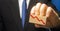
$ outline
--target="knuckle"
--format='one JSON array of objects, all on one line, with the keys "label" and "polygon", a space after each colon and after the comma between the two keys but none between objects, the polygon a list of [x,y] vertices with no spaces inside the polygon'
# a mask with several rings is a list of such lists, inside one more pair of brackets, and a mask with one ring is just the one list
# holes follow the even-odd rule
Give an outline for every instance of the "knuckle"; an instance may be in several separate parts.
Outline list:
[{"label": "knuckle", "polygon": [[41,3],[37,3],[36,6],[36,8],[39,8],[41,5]]},{"label": "knuckle", "polygon": [[36,5],[41,5],[41,3],[37,3]]},{"label": "knuckle", "polygon": [[48,9],[51,9],[51,7],[48,7]]},{"label": "knuckle", "polygon": [[46,4],[42,4],[42,6],[48,6]]},{"label": "knuckle", "polygon": [[33,14],[35,10],[35,6],[33,6],[30,13]]},{"label": "knuckle", "polygon": [[46,4],[42,4],[40,9],[45,10],[46,10],[48,6]]},{"label": "knuckle", "polygon": [[47,10],[51,12],[52,10],[52,8],[51,7],[46,8],[49,9]]}]

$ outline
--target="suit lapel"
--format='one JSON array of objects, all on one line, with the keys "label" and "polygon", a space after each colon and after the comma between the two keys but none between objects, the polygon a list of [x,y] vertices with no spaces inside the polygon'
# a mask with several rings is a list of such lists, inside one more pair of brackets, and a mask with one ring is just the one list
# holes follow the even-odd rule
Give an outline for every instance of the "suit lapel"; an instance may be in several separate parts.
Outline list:
[{"label": "suit lapel", "polygon": [[20,16],[19,7],[18,0],[11,0],[13,4],[11,6],[12,13],[14,18],[17,22],[18,31],[22,31],[22,25],[21,21],[22,23]]},{"label": "suit lapel", "polygon": [[[5,4],[6,3],[6,7],[4,6],[5,7],[5,11],[4,11],[5,13],[4,13],[5,17],[8,17],[9,20],[7,20],[5,19],[5,20],[8,21],[6,22],[7,29],[8,31],[22,31],[22,24],[21,24],[20,15],[19,15],[19,5],[18,5],[18,0],[6,0]],[[6,7],[8,7],[7,9]],[[8,25],[7,25],[8,22]],[[12,29],[12,30],[9,30]],[[7,2],[7,3],[6,2]],[[7,11],[7,12],[6,12]],[[11,24],[12,23],[12,24]]]}]

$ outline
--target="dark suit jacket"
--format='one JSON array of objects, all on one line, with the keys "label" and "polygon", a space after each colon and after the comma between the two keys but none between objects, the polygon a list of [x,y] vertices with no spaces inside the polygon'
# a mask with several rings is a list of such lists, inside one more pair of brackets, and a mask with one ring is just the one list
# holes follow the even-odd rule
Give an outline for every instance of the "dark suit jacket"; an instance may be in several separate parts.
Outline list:
[{"label": "dark suit jacket", "polygon": [[[31,0],[29,6],[29,8],[28,8],[26,13],[28,13],[25,15],[28,16],[28,17],[26,17],[25,25],[24,30],[22,27],[22,21],[19,14],[19,9],[18,0],[0,0],[0,31],[37,31],[37,30],[34,26],[34,24],[30,24],[28,21],[30,20],[26,18],[28,18],[29,18],[28,14],[29,15],[30,10],[32,7],[33,6],[37,3],[36,0]],[[41,30],[40,28],[39,30]]]},{"label": "dark suit jacket", "polygon": [[22,26],[20,18],[19,11],[18,0],[0,0],[0,31],[22,31]]}]

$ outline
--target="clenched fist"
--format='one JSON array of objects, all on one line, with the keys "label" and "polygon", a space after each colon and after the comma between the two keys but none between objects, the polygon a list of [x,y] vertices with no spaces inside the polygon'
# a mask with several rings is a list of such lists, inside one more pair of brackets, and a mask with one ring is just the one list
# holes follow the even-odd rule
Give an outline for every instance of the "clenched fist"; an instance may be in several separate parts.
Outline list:
[{"label": "clenched fist", "polygon": [[[44,27],[51,27],[49,28],[55,27],[59,25],[60,25],[60,21],[58,15],[54,10],[54,9],[50,7],[45,4],[37,3],[36,5],[32,7],[30,14],[34,16],[38,16],[36,17],[40,16],[44,16],[47,17],[46,23],[47,24],[43,26]],[[35,24],[35,28],[36,26],[37,28],[41,27],[43,27],[39,25],[40,24]]]}]

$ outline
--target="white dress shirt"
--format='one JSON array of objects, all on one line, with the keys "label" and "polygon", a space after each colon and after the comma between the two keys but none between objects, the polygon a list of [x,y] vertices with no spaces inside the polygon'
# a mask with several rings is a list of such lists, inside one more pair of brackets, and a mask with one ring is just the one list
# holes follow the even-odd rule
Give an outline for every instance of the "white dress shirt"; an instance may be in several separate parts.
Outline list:
[{"label": "white dress shirt", "polygon": [[[20,14],[20,18],[22,18],[22,6],[23,0],[18,0],[19,6]],[[27,10],[29,5],[30,0],[26,0],[27,6]]]}]

